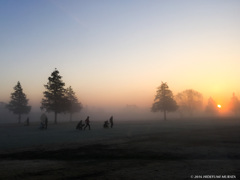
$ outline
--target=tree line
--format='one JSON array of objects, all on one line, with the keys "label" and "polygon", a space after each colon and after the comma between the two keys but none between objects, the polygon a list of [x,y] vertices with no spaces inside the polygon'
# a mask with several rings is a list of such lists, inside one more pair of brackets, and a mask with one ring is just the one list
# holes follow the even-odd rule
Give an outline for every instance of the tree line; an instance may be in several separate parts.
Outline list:
[{"label": "tree line", "polygon": [[[47,112],[54,112],[54,123],[57,123],[57,117],[59,113],[70,113],[70,122],[72,119],[72,115],[77,112],[80,112],[82,108],[82,104],[78,100],[71,86],[65,89],[65,84],[62,79],[62,76],[59,75],[59,72],[56,68],[48,79],[48,83],[44,85],[45,89],[43,93],[43,97],[41,101],[41,105],[40,109]],[[201,111],[203,104],[203,98],[202,94],[192,89],[188,89],[184,91],[179,93],[175,97],[169,88],[166,82],[162,82],[160,86],[157,89],[154,101],[151,108],[151,112],[157,112],[159,111],[163,112],[164,120],[168,119],[167,118],[167,112],[171,112],[178,111],[181,116],[186,115],[192,116],[196,112]],[[28,114],[31,110],[31,106],[28,105],[28,100],[23,90],[19,81],[18,81],[16,86],[14,87],[14,91],[11,95],[10,102],[6,106],[9,110],[18,116],[18,121],[20,124],[22,114]],[[213,115],[218,114],[219,110],[215,101],[211,97],[208,99],[208,103],[204,111]],[[236,115],[240,113],[240,102],[234,93],[231,99],[230,108]]]},{"label": "tree line", "polygon": [[[57,121],[57,115],[60,113],[69,113],[70,115],[70,120],[71,122],[73,113],[79,112],[82,108],[82,105],[78,100],[71,86],[67,88],[65,88],[65,84],[62,79],[62,76],[59,75],[59,72],[56,68],[51,74],[46,85],[44,85],[45,89],[47,89],[43,92],[43,96],[40,109],[45,111],[48,112],[53,112],[54,114],[54,122],[56,125]],[[6,106],[10,111],[17,115],[18,115],[18,121],[20,124],[21,120],[21,115],[24,114],[28,114],[31,110],[31,106],[28,106],[28,100],[25,93],[24,93],[20,83],[19,80],[14,88],[14,91],[11,95],[11,99],[10,101]]]},{"label": "tree line", "polygon": [[[174,97],[172,92],[169,88],[166,82],[162,82],[162,83],[157,89],[155,97],[154,102],[152,105],[151,110],[152,112],[156,112],[160,111],[163,112],[164,120],[166,120],[166,116],[167,112],[175,112],[177,109],[181,116],[186,115],[191,116],[196,112],[200,112],[203,108],[203,98],[202,94],[192,89],[188,89],[184,91],[179,93]],[[210,115],[216,115],[219,113],[219,109],[216,102],[210,97],[208,100],[207,106],[205,108],[205,112],[209,114]],[[240,112],[240,102],[233,92],[233,95],[230,102],[230,110],[237,116]]]}]

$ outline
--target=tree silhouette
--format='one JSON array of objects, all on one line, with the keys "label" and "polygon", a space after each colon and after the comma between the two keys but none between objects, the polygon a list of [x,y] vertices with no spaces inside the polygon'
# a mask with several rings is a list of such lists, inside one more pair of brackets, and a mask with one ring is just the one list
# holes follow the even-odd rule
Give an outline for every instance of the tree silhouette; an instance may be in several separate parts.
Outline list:
[{"label": "tree silhouette", "polygon": [[176,96],[176,100],[179,106],[179,111],[181,114],[188,113],[191,117],[193,114],[193,113],[197,111],[202,109],[203,102],[203,98],[202,94],[192,89],[189,89],[177,94]]},{"label": "tree silhouette", "polygon": [[217,104],[212,98],[211,96],[208,100],[208,103],[205,110],[206,112],[206,113],[210,114],[215,115],[219,113],[219,109],[217,108]]},{"label": "tree silhouette", "polygon": [[45,109],[48,112],[54,112],[54,123],[57,124],[57,117],[58,113],[66,112],[67,111],[68,101],[65,95],[65,91],[66,91],[64,88],[65,84],[62,80],[62,76],[59,75],[59,72],[56,68],[51,74],[51,75],[48,79],[48,83],[45,85],[44,86],[46,89],[47,90],[43,92],[44,96],[41,103],[41,109]]},{"label": "tree silhouette", "polygon": [[28,106],[28,100],[23,92],[23,90],[19,81],[18,81],[16,86],[14,87],[14,91],[15,92],[11,93],[11,98],[10,102],[6,106],[9,110],[13,112],[13,113],[18,115],[18,123],[22,122],[21,121],[21,115],[24,114],[28,114],[30,112],[31,108],[31,106]]},{"label": "tree silhouette", "polygon": [[178,107],[176,102],[173,97],[173,94],[171,90],[169,90],[169,88],[166,82],[164,84],[162,81],[162,83],[157,89],[156,95],[154,101],[154,102],[151,109],[152,112],[156,112],[160,111],[164,113],[164,120],[166,120],[166,113],[169,112],[176,111]]},{"label": "tree silhouette", "polygon": [[73,113],[80,112],[82,108],[82,104],[78,102],[78,100],[75,94],[75,93],[71,87],[71,86],[67,88],[66,91],[66,96],[69,102],[67,103],[69,103],[68,106],[68,111],[70,114],[70,121],[72,121],[72,117]]},{"label": "tree silhouette", "polygon": [[240,102],[238,98],[237,99],[237,95],[236,97],[234,92],[230,102],[230,109],[236,116],[240,111]]}]

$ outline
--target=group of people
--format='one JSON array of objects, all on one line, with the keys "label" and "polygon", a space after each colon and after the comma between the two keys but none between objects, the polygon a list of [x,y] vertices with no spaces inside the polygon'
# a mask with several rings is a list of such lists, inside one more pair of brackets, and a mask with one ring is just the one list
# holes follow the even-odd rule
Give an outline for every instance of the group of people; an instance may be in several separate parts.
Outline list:
[{"label": "group of people", "polygon": [[[80,120],[76,127],[77,130],[84,130],[88,127],[89,130],[91,130],[90,122],[89,117],[88,115],[85,121],[85,123],[84,125],[82,120]],[[103,127],[105,128],[109,128],[109,123],[110,125],[110,127],[113,128],[113,116],[111,116],[109,120],[108,122],[108,120],[104,122],[104,123]]]},{"label": "group of people", "polygon": [[104,122],[103,128],[104,127],[105,128],[109,128],[109,123],[110,125],[110,127],[113,128],[113,116],[111,116],[109,120],[108,122],[108,120]]},{"label": "group of people", "polygon": [[80,122],[77,124],[76,129],[80,130],[84,129],[85,130],[88,126],[89,130],[91,129],[90,124],[89,116],[88,115],[85,121],[85,123],[84,125],[81,119]]},{"label": "group of people", "polygon": [[[91,129],[89,117],[88,115],[85,121],[85,123],[84,125],[82,120],[80,120],[76,127],[77,130],[85,130],[87,127],[90,131]],[[48,125],[48,119],[45,113],[43,113],[40,118],[40,127],[38,128],[43,129],[47,129]],[[110,127],[113,128],[113,116],[111,116],[108,122],[108,120],[106,121],[104,121],[103,127],[105,128],[109,128],[109,123],[110,125]],[[28,117],[27,122],[29,125],[29,119]]]}]

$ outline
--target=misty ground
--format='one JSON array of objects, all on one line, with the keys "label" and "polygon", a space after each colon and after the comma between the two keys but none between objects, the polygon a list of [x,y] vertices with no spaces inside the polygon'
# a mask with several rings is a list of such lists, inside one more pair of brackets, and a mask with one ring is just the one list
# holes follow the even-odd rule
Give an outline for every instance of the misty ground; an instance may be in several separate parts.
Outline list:
[{"label": "misty ground", "polygon": [[210,118],[206,119],[170,120],[166,122],[162,121],[147,121],[115,122],[114,129],[102,129],[102,122],[91,122],[92,127],[92,131],[79,131],[75,129],[77,122],[65,123],[61,123],[57,125],[49,124],[48,130],[38,130],[39,124],[32,124],[28,127],[22,125],[12,124],[2,124],[0,128],[0,179],[110,179],[191,179],[191,174],[199,178],[215,179],[205,175],[214,175],[223,179],[225,175],[230,179],[240,179],[240,120],[229,118]]}]

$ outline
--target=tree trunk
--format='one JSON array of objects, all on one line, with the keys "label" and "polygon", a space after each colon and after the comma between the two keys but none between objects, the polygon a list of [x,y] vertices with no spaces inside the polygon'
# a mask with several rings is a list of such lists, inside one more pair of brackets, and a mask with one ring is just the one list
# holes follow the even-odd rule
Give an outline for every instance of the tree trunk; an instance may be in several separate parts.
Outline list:
[{"label": "tree trunk", "polygon": [[21,114],[18,114],[18,122],[20,125],[21,121]]},{"label": "tree trunk", "polygon": [[55,112],[55,114],[54,123],[57,124],[57,112]]},{"label": "tree trunk", "polygon": [[164,110],[164,120],[166,120],[166,110]]}]

